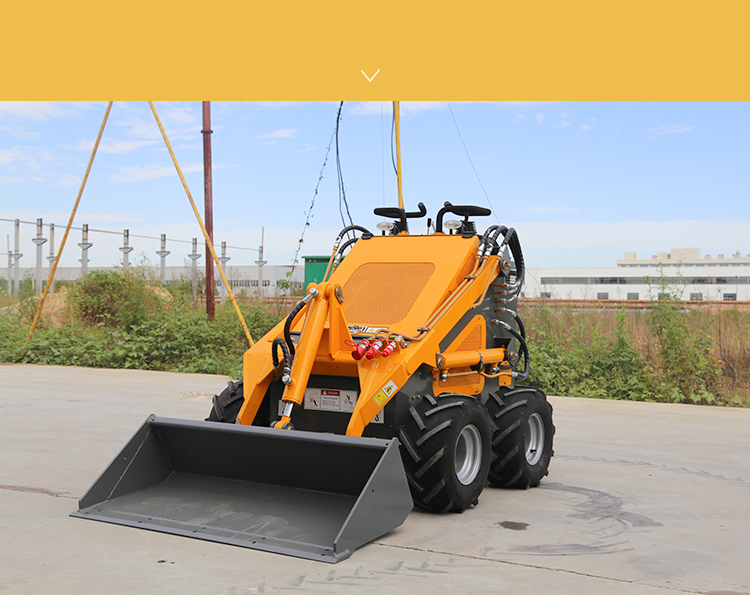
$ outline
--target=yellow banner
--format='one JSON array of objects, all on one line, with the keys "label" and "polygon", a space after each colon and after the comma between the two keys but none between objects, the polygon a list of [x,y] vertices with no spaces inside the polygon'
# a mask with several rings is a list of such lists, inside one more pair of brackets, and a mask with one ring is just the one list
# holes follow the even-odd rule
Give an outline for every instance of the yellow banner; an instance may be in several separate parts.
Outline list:
[{"label": "yellow banner", "polygon": [[5,2],[0,47],[3,57],[2,99],[27,100],[55,99],[316,100],[426,100],[718,100],[750,98],[747,68],[750,1],[691,2],[686,0],[433,2],[386,1],[382,2],[213,2],[136,0],[114,3],[74,0],[67,2]]}]

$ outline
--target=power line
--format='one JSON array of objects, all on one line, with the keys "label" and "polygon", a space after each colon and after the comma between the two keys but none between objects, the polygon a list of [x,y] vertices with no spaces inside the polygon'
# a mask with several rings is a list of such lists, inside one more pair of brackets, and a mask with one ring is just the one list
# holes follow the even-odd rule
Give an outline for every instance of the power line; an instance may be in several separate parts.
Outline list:
[{"label": "power line", "polygon": [[[87,231],[115,235],[122,235],[122,232],[110,230],[96,229],[89,227]],[[149,236],[136,234],[129,234],[129,237],[131,237],[161,241],[160,237]],[[238,250],[253,251],[259,252],[259,249],[255,248],[251,248],[234,246],[226,246],[229,248]],[[185,240],[172,238],[168,238],[169,242],[192,244],[192,240]],[[21,224],[37,225],[37,222],[18,220]],[[0,221],[15,222],[17,219],[0,218]],[[71,230],[82,230],[82,227],[71,226]],[[56,228],[65,226],[53,222]],[[44,223],[43,226],[48,227],[52,224]]]},{"label": "power line", "polygon": [[304,237],[307,229],[310,225],[310,220],[312,217],[312,213],[316,199],[319,193],[319,187],[323,179],[323,175],[336,134],[338,126],[338,119],[337,121],[337,125],[332,134],[326,149],[324,161],[319,172],[319,176],[315,188],[311,202],[310,207],[306,213],[306,218],[292,263],[292,274],[298,262],[300,250],[304,241]]},{"label": "power line", "polygon": [[344,101],[341,100],[337,116],[335,133],[336,145],[336,154],[337,170],[339,186],[339,209],[343,225],[346,227],[347,225],[342,208],[342,200],[346,210],[346,213],[349,219],[349,225],[353,225],[353,220],[350,213],[348,204],[345,193],[345,188],[341,166],[339,146],[339,128]]},{"label": "power line", "polygon": [[474,165],[462,136],[456,119],[449,101],[447,103],[455,126],[464,149],[470,164],[481,187],[486,197],[488,203],[498,223],[499,223],[499,218],[490,200],[490,198],[482,182]]}]

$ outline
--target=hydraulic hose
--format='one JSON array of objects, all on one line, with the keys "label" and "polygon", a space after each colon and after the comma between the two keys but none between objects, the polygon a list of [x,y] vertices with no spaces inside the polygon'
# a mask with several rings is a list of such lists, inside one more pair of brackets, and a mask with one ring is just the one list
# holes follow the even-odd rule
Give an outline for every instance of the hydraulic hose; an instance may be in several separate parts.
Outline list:
[{"label": "hydraulic hose", "polygon": [[339,255],[343,255],[343,254],[347,248],[355,243],[359,240],[359,237],[355,237],[348,240],[339,248],[338,253]]},{"label": "hydraulic hose", "polygon": [[[479,248],[480,262],[482,262],[492,251],[493,244],[496,244],[496,238],[498,234],[507,230],[507,227],[495,224],[487,228],[481,239]],[[495,231],[494,237],[490,240],[490,234]]]},{"label": "hydraulic hose", "polygon": [[313,297],[317,294],[317,290],[314,289],[293,308],[286,320],[284,328],[284,336],[289,352],[291,358],[293,358],[295,354],[294,344],[291,337],[291,327],[295,318]]},{"label": "hydraulic hose", "polygon": [[517,312],[509,308],[502,307],[498,310],[509,314],[513,317],[517,324],[520,332],[525,341],[526,337],[525,326]]},{"label": "hydraulic hose", "polygon": [[[335,264],[336,256],[339,251],[339,246],[344,235],[352,231],[359,231],[363,234],[367,234],[372,235],[372,233],[364,227],[354,224],[355,225],[350,225],[341,230],[337,236],[334,242],[332,254],[330,258],[325,272],[322,281],[329,279],[329,273],[332,274],[332,265],[335,270]],[[350,241],[358,239],[356,238],[350,238]],[[348,246],[345,242],[344,247]]]},{"label": "hydraulic hose", "polygon": [[333,259],[333,263],[330,272],[329,279],[333,274],[337,268],[343,258],[344,252],[351,246],[357,242],[361,238],[357,237],[353,237],[346,241],[338,250]]},{"label": "hydraulic hose", "polygon": [[291,357],[289,349],[285,340],[277,336],[273,341],[272,346],[272,357],[274,368],[278,370],[279,364],[278,349],[280,348],[283,354],[284,362],[284,373],[282,377],[282,382],[287,383],[290,378],[291,370]]},{"label": "hydraulic hose", "polygon": [[354,224],[356,225],[351,225],[346,227],[340,231],[336,239],[336,244],[338,244],[345,234],[351,231],[359,231],[364,234],[364,233],[371,234],[371,232],[365,228],[361,226]]},{"label": "hydraulic hose", "polygon": [[504,239],[500,246],[508,245],[515,261],[517,272],[517,278],[522,279],[525,274],[525,265],[520,243],[517,232],[514,228],[509,228],[504,233]]},{"label": "hydraulic hose", "polygon": [[497,323],[504,327],[519,343],[524,356],[525,363],[523,372],[514,372],[513,376],[522,380],[528,377],[530,370],[530,358],[528,348],[525,339],[514,329],[508,324],[501,320],[497,320]]}]

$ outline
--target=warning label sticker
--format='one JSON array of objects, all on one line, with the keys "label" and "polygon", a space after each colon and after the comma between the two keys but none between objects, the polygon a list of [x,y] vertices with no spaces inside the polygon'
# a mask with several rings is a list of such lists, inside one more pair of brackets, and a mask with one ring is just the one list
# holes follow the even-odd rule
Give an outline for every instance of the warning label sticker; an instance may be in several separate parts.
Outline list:
[{"label": "warning label sticker", "polygon": [[[303,404],[303,407],[308,410],[316,410],[347,413],[352,413],[357,403],[358,397],[357,391],[334,389],[306,388]],[[371,423],[383,423],[382,411]]]},{"label": "warning label sticker", "polygon": [[372,400],[378,407],[382,407],[383,404],[393,395],[398,391],[398,388],[392,380],[379,391],[374,395]]}]

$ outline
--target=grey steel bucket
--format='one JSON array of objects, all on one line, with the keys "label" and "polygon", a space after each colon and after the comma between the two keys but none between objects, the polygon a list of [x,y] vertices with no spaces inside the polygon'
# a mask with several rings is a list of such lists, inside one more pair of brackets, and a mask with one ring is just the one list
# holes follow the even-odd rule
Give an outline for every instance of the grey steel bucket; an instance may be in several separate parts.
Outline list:
[{"label": "grey steel bucket", "polygon": [[350,556],[352,551],[403,524],[413,504],[396,441],[351,437],[208,422],[162,418],[151,415],[81,499],[74,516],[335,563]]}]

